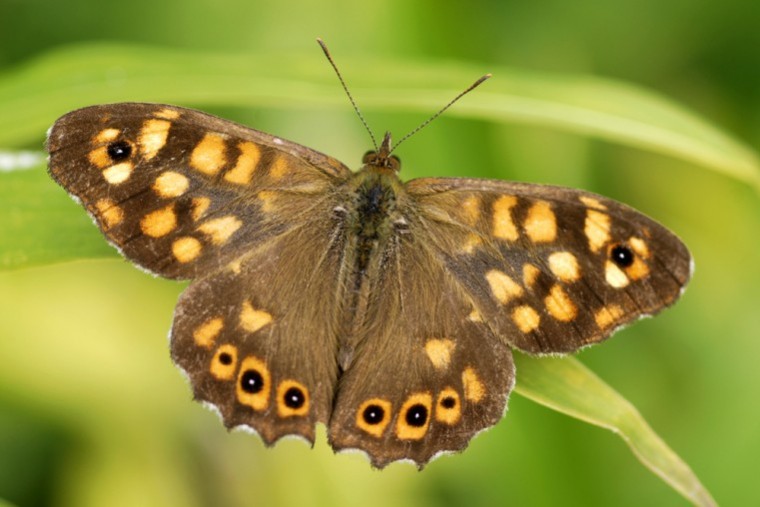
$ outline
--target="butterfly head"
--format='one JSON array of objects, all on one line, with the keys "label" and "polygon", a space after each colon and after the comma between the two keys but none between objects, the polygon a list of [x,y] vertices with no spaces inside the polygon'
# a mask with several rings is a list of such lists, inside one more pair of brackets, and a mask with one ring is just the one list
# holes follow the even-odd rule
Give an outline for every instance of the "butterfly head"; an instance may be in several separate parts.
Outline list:
[{"label": "butterfly head", "polygon": [[383,171],[395,173],[400,172],[400,159],[396,156],[391,154],[392,150],[391,132],[386,132],[379,149],[367,152],[364,156],[362,161],[365,167],[371,167]]}]

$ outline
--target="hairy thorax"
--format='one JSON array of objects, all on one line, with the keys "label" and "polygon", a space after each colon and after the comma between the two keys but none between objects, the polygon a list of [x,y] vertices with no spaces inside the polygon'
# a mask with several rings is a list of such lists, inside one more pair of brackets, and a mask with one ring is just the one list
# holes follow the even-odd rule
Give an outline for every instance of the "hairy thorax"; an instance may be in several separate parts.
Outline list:
[{"label": "hairy thorax", "polygon": [[363,333],[362,325],[366,319],[372,297],[381,281],[386,264],[394,259],[394,254],[408,225],[402,212],[406,199],[402,183],[394,172],[367,165],[348,181],[350,199],[338,210],[340,234],[343,238],[342,273],[342,315],[343,327],[340,365],[347,368],[357,341]]}]

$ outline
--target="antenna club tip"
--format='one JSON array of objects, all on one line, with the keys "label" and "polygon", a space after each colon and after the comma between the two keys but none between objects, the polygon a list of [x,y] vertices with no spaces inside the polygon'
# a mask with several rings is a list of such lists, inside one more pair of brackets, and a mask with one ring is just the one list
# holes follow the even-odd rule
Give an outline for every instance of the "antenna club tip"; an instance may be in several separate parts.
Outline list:
[{"label": "antenna club tip", "polygon": [[476,87],[492,77],[492,73],[487,73],[481,77],[472,85],[471,89]]}]

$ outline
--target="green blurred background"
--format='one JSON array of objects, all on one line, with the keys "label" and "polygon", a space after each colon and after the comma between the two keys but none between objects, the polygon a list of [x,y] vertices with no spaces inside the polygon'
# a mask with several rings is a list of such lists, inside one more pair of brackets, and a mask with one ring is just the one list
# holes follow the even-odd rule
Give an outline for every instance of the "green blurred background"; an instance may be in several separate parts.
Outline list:
[{"label": "green blurred background", "polygon": [[[513,395],[507,417],[493,429],[475,439],[464,454],[438,459],[421,473],[403,463],[375,473],[360,455],[332,455],[321,432],[314,450],[291,440],[267,450],[255,436],[226,432],[214,414],[191,402],[189,388],[169,359],[166,337],[181,285],[150,277],[109,253],[108,258],[0,272],[0,499],[19,505],[220,505],[475,505],[551,506],[556,505],[686,505],[684,500],[640,464],[617,437]],[[318,35],[327,41],[350,86],[362,58],[388,62],[411,61],[423,64],[464,63],[474,70],[461,89],[481,74],[505,66],[561,79],[568,75],[612,78],[645,87],[696,113],[744,143],[756,146],[760,138],[760,8],[754,0],[621,0],[449,2],[433,1],[209,2],[0,0],[0,78],[20,72],[35,58],[73,43],[119,42],[206,52],[305,56],[323,67],[324,81],[335,80],[314,41]],[[582,187],[621,200],[667,224],[690,246],[698,267],[684,299],[672,310],[628,328],[603,345],[581,353],[580,359],[637,406],[654,428],[693,469],[721,505],[760,505],[757,475],[760,468],[760,290],[760,210],[756,188],[694,163],[592,138],[572,129],[462,118],[453,110],[402,147],[403,177],[443,175],[484,176]],[[179,105],[196,106],[330,153],[355,168],[370,143],[334,81],[332,103],[244,108],[213,101],[185,99]],[[433,113],[399,106],[384,110],[370,106],[364,110],[372,127],[402,135]],[[157,100],[149,91],[131,95],[113,60],[113,100]],[[85,92],[45,107],[46,125],[75,105],[89,105]],[[240,73],[268,75],[298,74],[285,57]],[[41,151],[45,128],[0,148]],[[185,98],[197,82],[176,82],[178,93]],[[39,89],[55,87],[56,75],[38,81]],[[64,192],[46,180],[40,184],[57,195]],[[474,94],[488,93],[489,82]]]}]

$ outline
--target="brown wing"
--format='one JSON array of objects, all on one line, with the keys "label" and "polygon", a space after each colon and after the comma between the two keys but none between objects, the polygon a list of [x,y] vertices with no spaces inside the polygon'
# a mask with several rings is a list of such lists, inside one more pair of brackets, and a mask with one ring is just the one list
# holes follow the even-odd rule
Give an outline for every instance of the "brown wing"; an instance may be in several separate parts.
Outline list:
[{"label": "brown wing", "polygon": [[529,353],[565,353],[602,340],[620,326],[643,316],[653,314],[672,304],[680,296],[691,275],[691,256],[681,241],[667,229],[644,215],[611,199],[575,189],[487,180],[463,179],[418,179],[405,185],[418,210],[419,227],[425,229],[441,262],[445,264],[449,274],[462,284],[484,321],[503,342]]},{"label": "brown wing", "polygon": [[302,221],[333,186],[350,175],[350,171],[336,160],[298,145],[201,112],[165,105],[126,103],[84,108],[65,115],[54,124],[48,136],[49,166],[52,177],[84,205],[108,239],[128,258],[149,271],[171,278],[192,278],[224,266],[242,252],[288,231],[294,224]]},{"label": "brown wing", "polygon": [[381,468],[393,461],[409,460],[421,467],[440,453],[459,451],[465,448],[475,434],[495,424],[504,414],[508,395],[514,383],[514,369],[511,352],[473,309],[473,302],[456,279],[450,276],[429,248],[429,239],[424,231],[411,230],[393,237],[381,268],[368,275],[367,309],[358,313],[364,317],[357,331],[356,347],[345,361],[348,366],[340,379],[333,412],[328,429],[331,445],[337,450],[357,449],[366,453],[374,466]]},{"label": "brown wing", "polygon": [[330,223],[318,220],[326,210],[318,206],[313,218],[271,241],[257,247],[209,276],[194,280],[182,295],[176,309],[171,335],[171,357],[189,376],[196,399],[209,403],[218,409],[227,427],[243,426],[255,430],[268,445],[286,435],[298,435],[313,443],[316,422],[327,423],[332,409],[333,397],[338,371],[337,363],[335,282],[339,268],[339,256],[329,254],[335,247],[329,233]]},{"label": "brown wing", "polygon": [[143,104],[116,104],[86,108],[68,114],[56,122],[48,137],[51,176],[87,207],[108,239],[129,259],[152,272],[171,278],[194,278],[177,305],[171,336],[172,359],[188,374],[196,398],[217,407],[227,427],[242,425],[256,430],[268,445],[285,435],[299,435],[313,443],[315,423],[329,419],[337,375],[334,320],[337,305],[334,301],[338,256],[330,255],[334,188],[352,173],[336,160],[287,141],[202,113],[170,106]]}]

